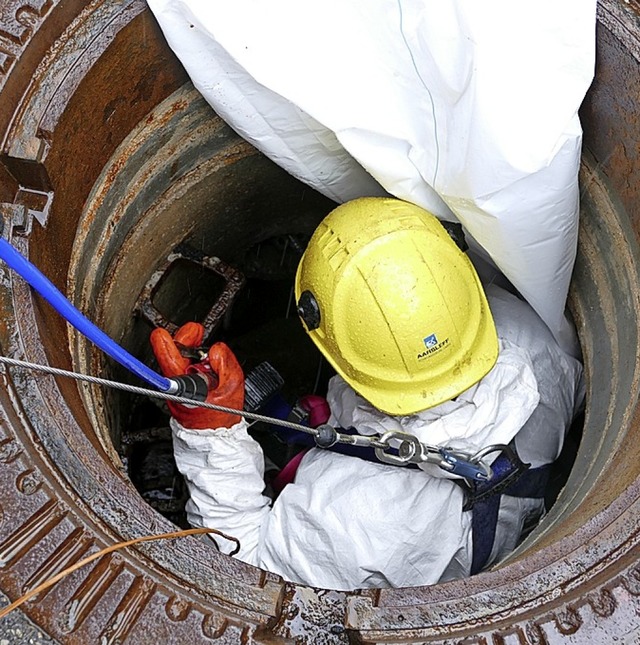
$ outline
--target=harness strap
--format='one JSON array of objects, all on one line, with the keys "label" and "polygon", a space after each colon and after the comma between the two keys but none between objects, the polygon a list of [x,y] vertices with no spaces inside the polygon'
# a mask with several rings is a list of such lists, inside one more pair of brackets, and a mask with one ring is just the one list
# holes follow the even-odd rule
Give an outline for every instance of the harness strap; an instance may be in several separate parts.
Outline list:
[{"label": "harness strap", "polygon": [[493,474],[492,479],[484,481],[457,480],[462,486],[466,493],[466,500],[463,511],[472,510],[476,505],[489,498],[502,493],[519,482],[523,474],[529,470],[530,464],[524,463],[519,457],[512,442],[508,447],[508,451],[502,452],[494,461],[491,466]]},{"label": "harness strap", "polygon": [[532,469],[518,458],[514,451],[514,458],[503,453],[493,463],[494,478],[488,482],[475,482],[466,488],[468,497],[464,509],[472,511],[473,549],[471,575],[478,573],[485,567],[493,548],[501,500],[503,495],[522,498],[544,498],[545,491],[550,475],[552,464],[548,464]]},{"label": "harness strap", "polygon": [[486,564],[493,548],[501,498],[501,494],[498,494],[486,499],[473,509],[472,516],[472,534],[473,544],[472,553],[471,576],[481,571]]}]

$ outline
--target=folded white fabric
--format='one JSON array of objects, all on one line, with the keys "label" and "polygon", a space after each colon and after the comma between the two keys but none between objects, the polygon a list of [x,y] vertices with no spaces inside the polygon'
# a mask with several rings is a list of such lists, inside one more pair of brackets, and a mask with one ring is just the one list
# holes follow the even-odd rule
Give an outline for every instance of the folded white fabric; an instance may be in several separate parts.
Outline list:
[{"label": "folded white fabric", "polygon": [[[494,444],[508,444],[524,425],[539,402],[539,394],[528,352],[501,339],[497,363],[481,381],[464,392],[455,399],[426,410],[404,417],[390,416],[378,410],[359,395],[338,376],[333,377],[329,390],[328,401],[333,414],[328,423],[345,428],[356,427],[360,434],[371,435],[394,431],[412,434],[427,445],[452,448],[473,456],[481,448]],[[447,476],[444,470],[424,464],[426,470],[436,476]]]}]

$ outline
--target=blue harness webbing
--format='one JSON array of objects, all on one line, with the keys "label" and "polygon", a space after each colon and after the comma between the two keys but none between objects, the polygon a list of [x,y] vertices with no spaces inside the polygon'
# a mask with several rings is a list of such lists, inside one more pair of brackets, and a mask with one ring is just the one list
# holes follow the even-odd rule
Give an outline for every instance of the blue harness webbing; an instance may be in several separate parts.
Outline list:
[{"label": "blue harness webbing", "polygon": [[472,525],[473,547],[471,574],[479,573],[486,565],[493,547],[499,511],[502,495],[524,498],[543,499],[550,475],[552,463],[532,469],[518,458],[514,450],[514,458],[503,453],[492,463],[493,478],[487,482],[478,481],[462,484],[468,496],[463,510],[472,510]]}]

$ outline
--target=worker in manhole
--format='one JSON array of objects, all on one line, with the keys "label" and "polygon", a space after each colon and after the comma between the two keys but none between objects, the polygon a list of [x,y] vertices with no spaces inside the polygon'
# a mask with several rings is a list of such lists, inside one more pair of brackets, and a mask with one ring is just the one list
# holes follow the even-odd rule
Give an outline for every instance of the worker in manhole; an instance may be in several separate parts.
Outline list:
[{"label": "worker in manhole", "polygon": [[[392,198],[362,198],[337,207],[318,226],[298,266],[295,289],[298,313],[309,335],[337,373],[329,382],[326,409],[315,397],[301,403],[311,413],[309,423],[361,439],[376,438],[370,447],[342,451],[323,435],[324,448],[310,448],[282,473],[288,481],[274,502],[264,494],[264,461],[261,446],[247,434],[247,422],[238,415],[171,404],[175,458],[189,486],[188,519],[193,525],[212,527],[240,541],[239,559],[298,583],[339,590],[426,585],[468,576],[490,567],[511,552],[545,512],[544,495],[551,465],[559,456],[566,432],[584,399],[581,362],[562,351],[541,319],[518,295],[495,284],[482,285],[467,254],[434,216],[417,206]],[[207,361],[219,379],[206,400],[232,408],[243,407],[243,373],[230,348],[219,342],[210,349]],[[202,340],[202,327],[189,322],[172,338],[163,328],[154,331],[150,340],[161,368],[167,377],[183,373],[190,364],[175,344],[197,346]],[[216,536],[217,548],[229,554],[234,544]]]}]

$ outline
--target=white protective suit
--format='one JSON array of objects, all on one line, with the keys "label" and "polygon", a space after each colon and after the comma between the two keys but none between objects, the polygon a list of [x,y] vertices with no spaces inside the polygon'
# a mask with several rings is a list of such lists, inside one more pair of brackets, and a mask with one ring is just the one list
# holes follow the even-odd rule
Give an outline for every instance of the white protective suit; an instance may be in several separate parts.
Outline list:
[{"label": "white protective suit", "polygon": [[[464,493],[442,470],[430,464],[422,471],[367,461],[315,448],[304,456],[293,483],[287,486],[273,504],[263,493],[264,458],[260,447],[248,434],[244,420],[229,429],[187,430],[172,419],[175,458],[192,495],[186,509],[192,525],[212,527],[237,538],[242,546],[237,558],[276,573],[293,582],[341,590],[368,587],[400,587],[430,584],[470,575],[473,544],[471,511],[463,511]],[[500,339],[500,353],[495,367],[478,383],[451,401],[408,417],[391,417],[373,408],[337,375],[330,381],[328,399],[332,413],[331,424],[345,428],[353,426],[363,434],[381,433],[392,428],[412,433],[426,444],[455,447],[471,453],[491,444],[510,442],[513,438],[520,457],[534,468],[554,461],[560,453],[566,431],[583,399],[582,364],[561,350],[548,329],[528,304],[501,288],[490,285],[487,294]],[[494,542],[487,566],[499,560],[517,545],[523,525],[544,513],[543,500],[504,496],[501,501]],[[228,553],[234,545],[217,538],[220,549]]]}]

